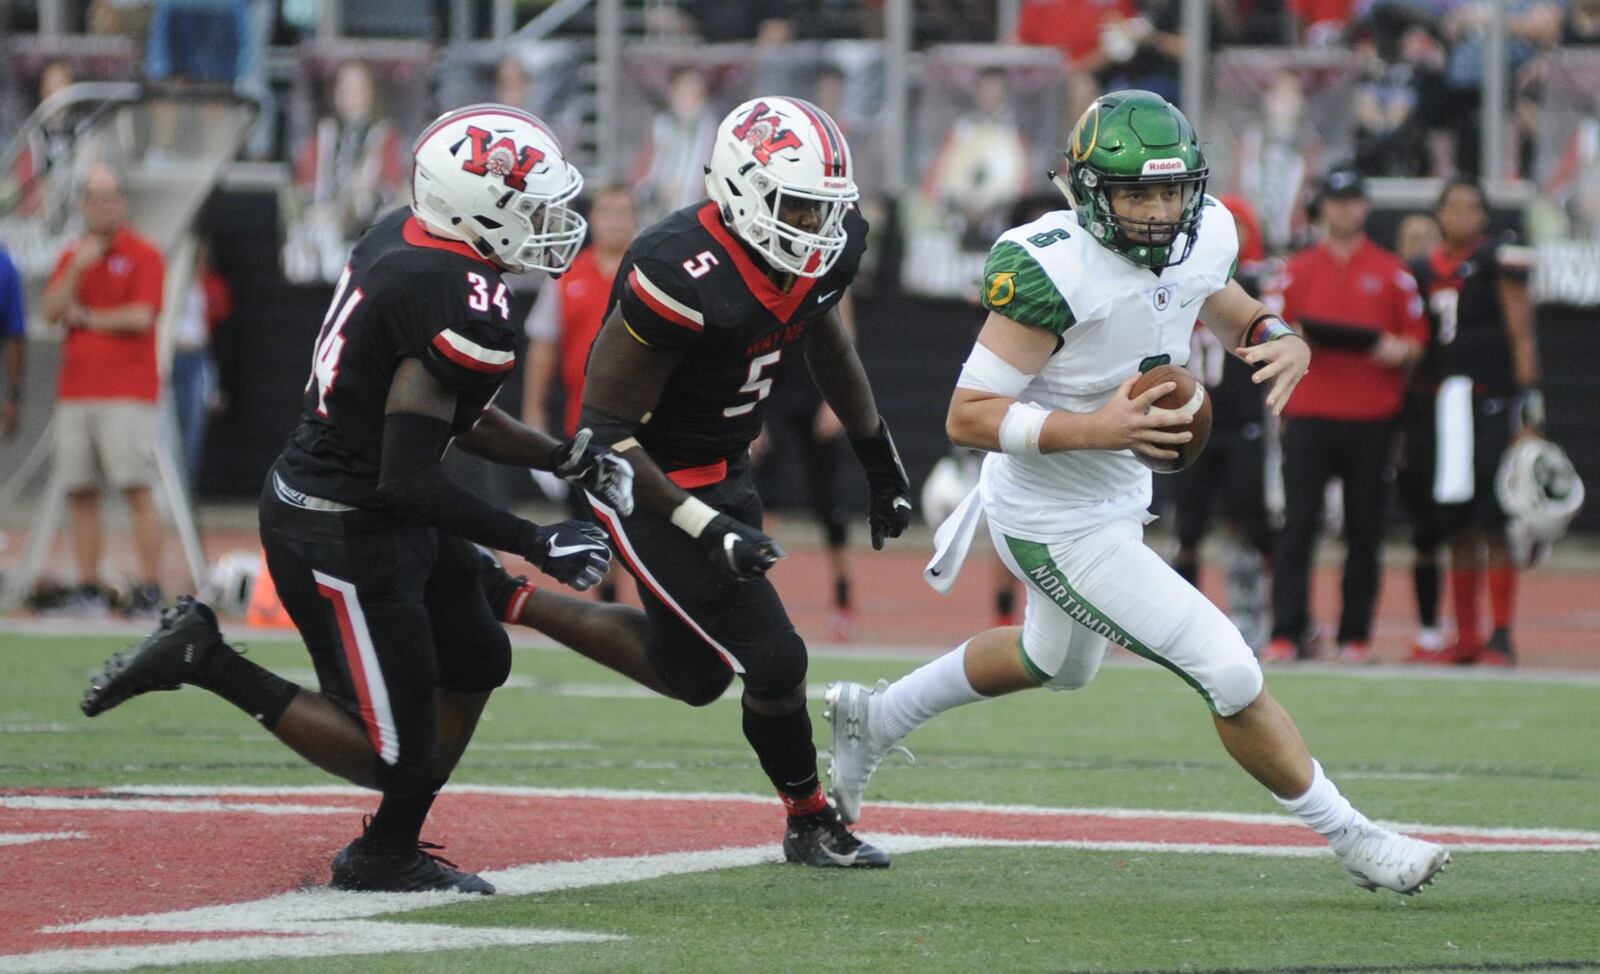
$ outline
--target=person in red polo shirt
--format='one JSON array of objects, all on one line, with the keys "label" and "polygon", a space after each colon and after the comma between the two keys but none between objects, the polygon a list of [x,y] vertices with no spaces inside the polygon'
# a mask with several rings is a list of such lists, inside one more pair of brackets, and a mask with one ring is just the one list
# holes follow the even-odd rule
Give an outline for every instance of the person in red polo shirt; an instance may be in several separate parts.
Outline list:
[{"label": "person in red polo shirt", "polygon": [[113,487],[122,490],[132,515],[141,580],[130,606],[137,611],[157,609],[161,530],[151,491],[159,393],[155,327],[162,303],[164,267],[161,251],[127,226],[127,202],[119,174],[106,164],[94,164],[84,175],[81,204],[86,232],[63,252],[48,282],[42,302],[45,320],[66,327],[56,413],[58,474],[68,492],[71,530],[81,586],[79,602],[88,608],[106,604],[99,571],[104,538],[99,505],[100,475]]},{"label": "person in red polo shirt", "polygon": [[[588,354],[607,312],[614,277],[629,244],[638,231],[637,209],[631,188],[613,184],[596,191],[590,213],[590,244],[576,256],[569,271],[542,287],[524,325],[530,343],[528,364],[524,374],[523,419],[528,426],[543,431],[551,430],[546,413],[554,378],[559,373],[564,400],[561,423],[562,437],[571,437],[577,433]],[[615,602],[617,597],[617,568],[615,561],[597,589],[601,602]],[[581,492],[566,492],[570,517],[593,520],[593,514]]]},{"label": "person in red polo shirt", "polygon": [[1336,168],[1327,175],[1316,201],[1325,239],[1290,258],[1283,280],[1283,317],[1297,327],[1314,347],[1317,367],[1306,376],[1285,411],[1282,439],[1285,521],[1274,556],[1273,635],[1263,660],[1279,663],[1308,656],[1309,578],[1327,483],[1336,476],[1342,480],[1346,557],[1342,586],[1343,603],[1337,635],[1341,661],[1367,662],[1378,583],[1378,549],[1381,535],[1386,471],[1396,422],[1402,407],[1408,369],[1419,359],[1429,334],[1415,280],[1400,257],[1372,242],[1363,232],[1370,209],[1363,178],[1354,168]]}]

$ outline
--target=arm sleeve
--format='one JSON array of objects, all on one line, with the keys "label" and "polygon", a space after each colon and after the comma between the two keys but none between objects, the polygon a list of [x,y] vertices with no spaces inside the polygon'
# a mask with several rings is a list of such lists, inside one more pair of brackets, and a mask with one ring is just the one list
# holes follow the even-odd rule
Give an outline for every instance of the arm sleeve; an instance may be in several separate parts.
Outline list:
[{"label": "arm sleeve", "polygon": [[537,539],[536,526],[486,502],[448,478],[438,462],[450,438],[450,424],[442,419],[409,413],[392,413],[385,418],[378,496],[382,502],[407,519],[436,527],[450,534],[503,551],[521,555],[531,551]]},{"label": "arm sleeve", "polygon": [[559,281],[547,281],[538,291],[524,324],[525,335],[532,341],[557,342],[560,337],[561,296]]},{"label": "arm sleeve", "polygon": [[679,350],[691,348],[698,344],[704,332],[705,322],[700,297],[693,287],[667,265],[659,261],[646,259],[633,263],[619,289],[623,322],[635,339],[651,347]]},{"label": "arm sleeve", "polygon": [[1025,325],[1041,328],[1058,335],[1063,334],[1076,320],[1065,298],[1035,258],[1023,245],[1011,240],[1001,240],[992,249],[984,268],[984,280],[980,301],[983,307]]}]

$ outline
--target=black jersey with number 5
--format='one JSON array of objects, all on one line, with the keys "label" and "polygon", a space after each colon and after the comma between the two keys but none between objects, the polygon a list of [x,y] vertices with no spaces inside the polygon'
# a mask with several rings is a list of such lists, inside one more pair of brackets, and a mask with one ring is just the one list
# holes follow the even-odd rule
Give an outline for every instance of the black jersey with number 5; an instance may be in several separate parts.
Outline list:
[{"label": "black jersey with number 5", "polygon": [[854,278],[865,246],[867,223],[853,207],[843,220],[848,242],[833,266],[821,278],[796,278],[786,291],[767,276],[765,263],[738,240],[720,218],[716,204],[707,202],[677,211],[639,235],[627,251],[613,284],[611,307],[620,303],[623,321],[635,339],[651,346],[683,351],[684,358],[672,374],[654,411],[636,435],[642,446],[667,471],[738,458],[760,432],[764,410],[782,360],[798,354],[808,325],[835,307]]},{"label": "black jersey with number 5", "polygon": [[406,210],[398,210],[385,216],[362,236],[338,285],[316,342],[299,425],[291,435],[277,467],[289,486],[312,496],[368,508],[380,506],[372,499],[378,484],[386,404],[394,374],[404,358],[415,358],[458,395],[451,431],[458,435],[473,427],[515,365],[515,329],[510,321],[510,293],[496,266],[484,260],[464,244],[433,236]]}]

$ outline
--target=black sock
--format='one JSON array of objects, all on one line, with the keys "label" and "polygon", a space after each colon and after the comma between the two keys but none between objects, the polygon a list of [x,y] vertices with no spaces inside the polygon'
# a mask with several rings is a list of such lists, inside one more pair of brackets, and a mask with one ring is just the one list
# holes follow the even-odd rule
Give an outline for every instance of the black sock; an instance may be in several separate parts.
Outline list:
[{"label": "black sock", "polygon": [[817,753],[813,742],[812,727],[807,708],[803,706],[788,715],[772,716],[756,713],[746,705],[743,709],[743,730],[769,779],[780,794],[797,799],[805,799],[817,792],[819,781],[817,770]]},{"label": "black sock", "polygon": [[845,610],[851,608],[851,587],[849,577],[841,576],[836,579],[834,594],[835,609]]},{"label": "black sock", "polygon": [[433,781],[423,793],[385,794],[367,826],[363,838],[365,844],[377,849],[393,851],[408,851],[416,849],[423,824],[439,791],[444,786],[445,780]]},{"label": "black sock", "polygon": [[1000,616],[1011,616],[1013,612],[1015,603],[1015,593],[1010,589],[997,591],[995,599],[996,614]]},{"label": "black sock", "polygon": [[226,644],[217,644],[195,670],[194,684],[212,692],[238,707],[268,729],[272,729],[300,690],[298,686],[247,659]]},{"label": "black sock", "polygon": [[1432,629],[1437,628],[1441,586],[1441,574],[1436,562],[1418,562],[1413,569],[1413,579],[1415,596],[1418,612],[1419,624],[1424,628]]}]

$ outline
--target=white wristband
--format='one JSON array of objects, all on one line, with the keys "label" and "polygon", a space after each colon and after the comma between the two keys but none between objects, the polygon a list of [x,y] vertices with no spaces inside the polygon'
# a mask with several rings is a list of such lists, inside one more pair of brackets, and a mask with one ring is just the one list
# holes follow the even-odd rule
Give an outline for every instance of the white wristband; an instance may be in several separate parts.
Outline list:
[{"label": "white wristband", "polygon": [[1001,452],[1014,455],[1037,455],[1041,453],[1040,440],[1043,428],[1052,411],[1032,403],[1017,401],[1008,408],[999,430],[998,438]]},{"label": "white wristband", "polygon": [[673,512],[670,518],[672,523],[693,538],[699,538],[707,526],[718,514],[715,509],[697,498],[691,496],[679,505]]}]

